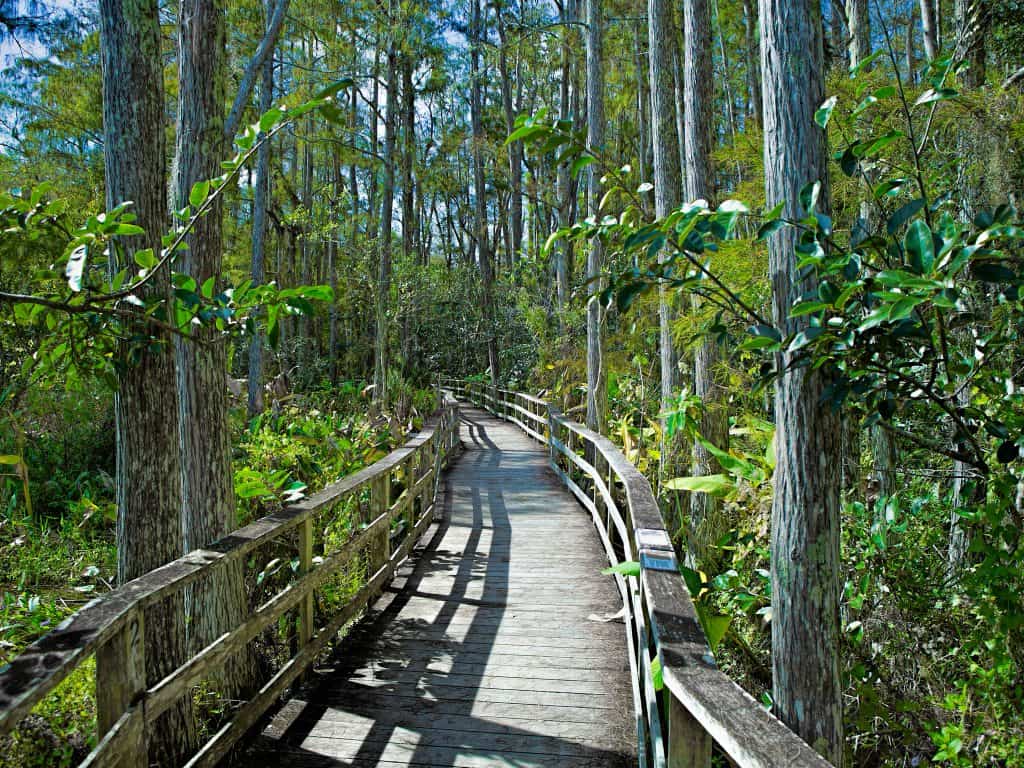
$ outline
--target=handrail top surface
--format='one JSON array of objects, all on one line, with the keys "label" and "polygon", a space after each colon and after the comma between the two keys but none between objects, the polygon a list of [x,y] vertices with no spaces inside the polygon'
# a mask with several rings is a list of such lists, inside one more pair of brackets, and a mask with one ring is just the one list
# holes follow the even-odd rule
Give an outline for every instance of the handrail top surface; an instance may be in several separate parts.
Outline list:
[{"label": "handrail top surface", "polygon": [[455,404],[447,399],[425,422],[422,428],[405,443],[366,468],[345,477],[314,494],[235,530],[208,546],[194,550],[177,559],[144,574],[91,601],[27,647],[0,671],[0,737],[9,733],[26,714],[87,657],[127,624],[134,612],[145,608],[164,596],[193,582],[212,569],[241,558],[261,545],[286,533],[325,508],[396,468],[435,435],[444,415]]},{"label": "handrail top surface", "polygon": [[[698,618],[692,598],[679,572],[671,539],[649,481],[611,440],[564,416],[557,406],[541,401],[548,408],[552,421],[591,443],[618,475],[624,487],[641,567],[641,575],[663,673],[664,685],[735,762],[743,768],[773,768],[796,766],[803,768],[828,768],[832,765],[785,725],[766,710],[717,666]],[[449,380],[460,388],[472,389],[476,382]]]}]

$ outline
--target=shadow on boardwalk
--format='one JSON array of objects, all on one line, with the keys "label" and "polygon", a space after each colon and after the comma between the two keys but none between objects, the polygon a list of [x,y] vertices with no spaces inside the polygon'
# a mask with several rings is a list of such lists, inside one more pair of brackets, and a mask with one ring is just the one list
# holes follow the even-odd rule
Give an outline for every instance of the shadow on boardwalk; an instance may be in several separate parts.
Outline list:
[{"label": "shadow on boardwalk", "polygon": [[478,411],[468,410],[463,416],[462,437],[466,450],[444,479],[443,517],[376,607],[356,628],[296,699],[286,702],[243,761],[250,766],[493,766],[562,766],[568,768],[635,765],[635,741],[623,626],[593,622],[587,616],[617,610],[617,593],[612,582],[599,574],[604,561],[589,519],[546,467],[546,454],[519,431]]}]

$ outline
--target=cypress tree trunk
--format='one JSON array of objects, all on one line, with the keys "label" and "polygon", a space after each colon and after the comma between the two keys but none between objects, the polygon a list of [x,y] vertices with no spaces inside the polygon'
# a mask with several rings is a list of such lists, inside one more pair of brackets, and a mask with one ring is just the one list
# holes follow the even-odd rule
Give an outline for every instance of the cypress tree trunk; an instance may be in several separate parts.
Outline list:
[{"label": "cypress tree trunk", "polygon": [[[176,345],[181,452],[182,518],[185,551],[202,547],[226,535],[237,526],[226,396],[227,346],[218,342],[214,328],[198,331],[208,343],[202,345],[179,341]],[[176,152],[172,185],[176,208],[186,205],[193,184],[221,175],[220,163],[225,154],[224,127],[225,81],[225,7],[222,0],[181,0],[179,23],[179,91]],[[196,583],[187,595],[189,645],[193,653],[240,624],[248,609],[243,580],[243,566],[240,562]],[[218,201],[196,226],[180,259],[179,268],[201,285],[211,278],[218,283],[222,269],[222,207]],[[246,696],[253,683],[253,670],[248,654],[242,653],[221,671],[221,693],[229,697]]]},{"label": "cypress tree trunk", "polygon": [[916,45],[915,41],[916,31],[916,12],[917,8],[915,4],[911,3],[908,9],[907,23],[905,45],[905,64],[907,72],[907,82],[911,85],[915,85],[917,81]]},{"label": "cypress tree trunk", "polygon": [[[387,59],[387,87],[385,121],[384,176],[379,228],[379,256],[376,295],[376,329],[374,377],[374,396],[382,403],[388,402],[389,332],[390,324],[388,315],[390,296],[392,265],[392,228],[394,197],[398,70],[396,41],[391,30],[388,44]],[[394,16],[395,6],[393,2],[390,13]]]},{"label": "cypress tree trunk", "polygon": [[[508,151],[510,182],[510,194],[507,215],[509,223],[509,262],[512,263],[520,257],[523,235],[522,174],[523,154],[523,145],[520,140],[508,145]],[[498,58],[502,100],[507,133],[511,134],[514,124],[516,105],[512,93],[512,87],[509,70],[507,49],[508,45],[506,28],[504,18],[504,4],[500,2],[496,4],[497,29],[499,37]]]},{"label": "cypress tree trunk", "polygon": [[[266,221],[270,182],[270,144],[266,141],[258,148],[252,224],[252,248],[251,275],[254,286],[262,284],[265,279],[265,258],[267,234]],[[264,340],[262,334],[256,334],[250,342],[248,370],[248,414],[251,418],[263,409],[263,350]],[[261,68],[261,85],[259,103],[259,111],[261,116],[273,106],[273,54],[267,56]],[[264,0],[265,18],[268,31],[271,23],[272,3],[268,0]]]},{"label": "cypress tree trunk", "polygon": [[[775,471],[771,540],[773,612],[771,624],[775,714],[838,767],[843,761],[841,682],[838,665],[839,617],[839,483],[840,427],[838,414],[822,402],[828,382],[822,372],[803,367],[791,368],[788,354],[782,354],[776,364],[780,373],[775,402],[777,467]],[[786,200],[785,217],[803,219],[798,193],[805,183],[817,180],[822,183],[821,210],[829,209],[825,137],[812,118],[824,99],[822,23],[819,0],[761,0],[762,71],[764,79],[766,204]],[[774,321],[786,337],[803,326],[788,315],[795,298],[815,286],[798,278],[795,230],[786,227],[769,240],[769,267],[773,290]]]},{"label": "cypress tree trunk", "polygon": [[474,232],[477,243],[477,249],[483,292],[482,305],[487,343],[488,360],[492,384],[496,385],[500,374],[497,344],[493,289],[494,280],[491,251],[488,242],[486,194],[482,147],[485,137],[483,130],[483,107],[481,57],[484,29],[480,0],[472,0],[469,34],[470,38],[471,86],[471,126],[473,142]]},{"label": "cypress tree trunk", "polygon": [[[159,254],[167,217],[163,74],[158,0],[101,0],[99,7],[101,58],[103,77],[103,125],[107,209],[129,200],[145,235],[123,239],[110,264],[111,275],[133,264],[132,252],[149,247]],[[121,353],[128,365],[122,369],[115,398],[118,582],[123,584],[183,554],[179,436],[174,352],[171,338],[140,323],[140,332],[155,335],[158,343],[143,351],[124,347]],[[145,612],[146,684],[155,684],[187,658],[183,598],[178,596],[153,607]],[[177,765],[194,750],[196,737],[191,702],[187,697],[154,724],[149,761]],[[170,273],[165,268],[148,283],[145,297],[170,300]]]},{"label": "cypress tree trunk", "polygon": [[[587,413],[587,427],[602,434],[605,430],[607,394],[602,345],[602,310],[598,295],[601,289],[600,277],[603,266],[603,245],[598,237],[591,241],[587,259],[587,276],[590,281],[590,297],[587,304]],[[603,57],[603,21],[601,0],[587,0],[587,31],[586,46],[588,146],[599,152],[603,147],[605,139],[605,124]],[[595,163],[588,167],[588,215],[599,218],[599,203],[601,198],[600,175]]]},{"label": "cypress tree trunk", "polygon": [[987,0],[954,0],[954,20],[957,36],[957,55],[967,62],[968,67],[964,75],[964,85],[969,88],[979,88],[984,84],[986,71],[986,53],[985,38],[989,25],[989,10]]},{"label": "cypress tree trunk", "polygon": [[[662,218],[679,206],[682,188],[675,103],[675,80],[673,74],[675,35],[673,29],[672,6],[667,0],[648,0],[649,46],[654,184],[656,217]],[[662,410],[667,409],[671,402],[675,380],[676,360],[672,336],[673,313],[669,293],[664,285],[659,285],[659,314],[661,401]],[[662,436],[662,464],[665,464],[667,442]]]},{"label": "cypress tree trunk", "polygon": [[935,0],[919,0],[920,4],[923,39],[926,57],[930,63],[939,57],[939,30],[936,12]]},{"label": "cypress tree trunk", "polygon": [[848,47],[849,64],[851,68],[859,66],[871,53],[871,42],[870,19],[868,0],[846,0],[846,13],[850,29],[850,35]]},{"label": "cypress tree trunk", "polygon": [[[687,0],[683,7],[684,66],[683,71],[685,128],[686,196],[688,200],[709,199],[713,194],[710,120],[713,113],[713,78],[711,54],[711,18],[708,0]],[[714,339],[704,339],[695,353],[694,383],[695,393],[705,403],[700,428],[702,435],[713,444],[725,450],[728,445],[728,422],[723,388],[718,385],[715,376],[720,356],[719,346]],[[707,564],[711,553],[711,548],[724,532],[724,522],[721,518],[721,508],[716,499],[708,494],[694,493],[690,495],[690,555],[695,563]],[[693,446],[693,475],[704,476],[720,472],[721,468],[714,456],[698,441]],[[700,306],[695,300],[694,309]]]},{"label": "cypress tree trunk", "polygon": [[749,112],[757,127],[761,128],[763,117],[761,75],[759,49],[757,42],[757,30],[758,24],[756,7],[751,0],[743,0],[745,41],[747,54],[747,73],[750,104]]}]

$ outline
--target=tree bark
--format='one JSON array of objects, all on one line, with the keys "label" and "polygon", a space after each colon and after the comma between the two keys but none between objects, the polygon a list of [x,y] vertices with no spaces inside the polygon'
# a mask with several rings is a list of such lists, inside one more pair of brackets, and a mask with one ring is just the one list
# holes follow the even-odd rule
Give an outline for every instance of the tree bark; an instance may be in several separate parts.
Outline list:
[{"label": "tree bark", "polygon": [[871,55],[871,32],[868,0],[846,0],[846,15],[849,23],[850,33],[848,48],[849,67],[853,68],[857,67]]},{"label": "tree bark", "polygon": [[909,5],[907,18],[905,48],[905,64],[907,72],[907,80],[910,85],[916,85],[917,79],[916,44],[915,38],[916,34],[916,15],[917,7],[913,2]]},{"label": "tree bark", "polygon": [[747,53],[747,68],[748,88],[750,99],[750,115],[758,128],[762,127],[763,116],[760,61],[757,33],[758,22],[755,5],[752,0],[743,0],[745,41]]},{"label": "tree bark", "polygon": [[[567,121],[578,119],[578,91],[573,82],[573,54],[571,41],[577,13],[576,0],[564,0],[561,9],[562,35],[560,93],[560,120]],[[566,240],[557,244],[555,255],[556,299],[560,328],[563,324],[562,313],[570,297],[573,252],[571,244]],[[558,213],[558,223],[560,227],[571,226],[575,220],[573,204],[576,193],[576,185],[568,164],[562,163],[557,170],[557,180],[559,204]]]},{"label": "tree bark", "polygon": [[[252,223],[252,242],[251,275],[254,286],[262,284],[265,279],[265,258],[267,234],[266,222],[270,182],[270,142],[264,142],[257,151],[257,160]],[[263,334],[257,332],[249,343],[247,410],[250,419],[263,409]],[[273,55],[266,55],[261,68],[261,83],[259,109],[261,115],[270,110],[273,104]],[[271,13],[272,3],[268,0],[263,1],[268,32],[273,20]],[[287,0],[279,0],[278,5],[287,4]]]},{"label": "tree bark", "polygon": [[[510,248],[509,258],[510,264],[520,257],[523,235],[523,204],[522,183],[523,143],[518,140],[508,145],[508,154],[510,181],[510,195],[507,216],[509,224]],[[507,32],[504,19],[504,2],[498,2],[495,6],[499,41],[498,58],[502,100],[507,133],[511,134],[514,126],[515,113],[517,108],[512,93],[512,87],[508,64],[508,50]]]},{"label": "tree bark", "polygon": [[[711,16],[708,0],[687,0],[683,5],[684,65],[683,69],[685,128],[686,199],[690,200],[711,199],[713,184],[711,119],[714,107],[711,43]],[[715,339],[704,338],[695,354],[694,382],[695,393],[704,403],[700,427],[702,436],[723,450],[728,447],[728,423],[724,393],[716,379],[716,370],[719,364],[720,351]],[[725,531],[720,506],[715,498],[707,494],[694,493],[690,495],[689,551],[692,562],[704,565],[712,558],[712,547]],[[695,442],[693,449],[693,475],[702,476],[719,473],[722,466],[700,442]]]},{"label": "tree bark", "polygon": [[471,0],[470,41],[471,85],[471,127],[473,143],[474,232],[477,242],[477,251],[482,284],[482,303],[491,383],[497,385],[500,373],[497,343],[493,288],[494,279],[491,253],[488,240],[487,221],[486,188],[483,160],[483,145],[485,138],[483,127],[483,74],[481,68],[481,50],[483,45],[484,29],[480,0]]},{"label": "tree bark", "polygon": [[[602,287],[600,280],[603,267],[603,245],[599,237],[591,240],[587,261],[587,273],[590,296],[587,303],[587,403],[586,420],[588,428],[600,433],[604,433],[607,405],[607,393],[602,344],[602,309],[599,296]],[[597,152],[603,150],[605,139],[605,122],[603,52],[603,20],[601,0],[587,0],[587,30],[586,45],[588,146]],[[588,215],[595,218],[600,216],[599,204],[601,199],[600,174],[595,163],[588,167]]]},{"label": "tree bark", "polygon": [[[202,345],[178,341],[175,346],[178,371],[182,501],[182,523],[185,552],[202,547],[228,534],[237,524],[227,406],[227,350],[212,327],[197,331],[207,343]],[[182,0],[179,13],[179,89],[176,150],[172,185],[176,209],[186,205],[193,184],[221,175],[220,163],[225,154],[224,124],[226,40],[224,0]],[[240,562],[196,583],[187,593],[189,647],[194,653],[241,623],[248,610],[243,580],[243,567]],[[180,258],[180,271],[193,277],[200,287],[209,279],[219,282],[222,269],[222,207],[219,201],[197,223]],[[253,683],[253,670],[248,653],[241,653],[221,671],[221,693],[228,697],[246,696]]]},{"label": "tree bark", "polygon": [[923,39],[926,57],[930,63],[939,57],[939,31],[936,11],[935,0],[919,0],[920,4]]},{"label": "tree bark", "polygon": [[990,17],[987,0],[954,0],[954,20],[957,36],[957,55],[967,62],[968,68],[963,74],[964,86],[973,89],[981,87],[985,83],[986,69],[986,51],[985,40],[988,30]]},{"label": "tree bark", "polygon": [[[788,353],[776,360],[779,372],[775,402],[777,467],[775,471],[771,540],[773,612],[771,624],[775,713],[807,742],[839,767],[843,760],[841,681],[838,664],[839,620],[839,539],[840,530],[839,485],[840,427],[838,415],[822,401],[829,382],[821,371],[791,366]],[[760,9],[765,116],[765,168],[767,205],[785,200],[784,216],[797,220],[804,218],[799,193],[804,184],[818,180],[823,185],[819,211],[829,209],[825,137],[812,118],[824,99],[822,22],[819,0],[761,0]],[[785,337],[803,327],[803,321],[788,316],[794,300],[815,285],[798,277],[795,229],[785,228],[769,240],[769,270],[772,283],[774,321]]]},{"label": "tree bark", "polygon": [[[394,38],[394,31],[389,30],[387,58],[387,86],[385,115],[384,175],[379,228],[379,256],[376,295],[376,329],[374,379],[375,398],[384,403],[388,403],[388,369],[390,364],[389,347],[390,332],[389,309],[392,267],[392,231],[394,196],[398,74],[397,43]],[[390,14],[393,19],[397,4],[392,1]]]},{"label": "tree bark", "polygon": [[[655,211],[657,217],[662,218],[679,206],[682,188],[675,103],[675,80],[673,74],[675,39],[671,4],[666,0],[648,0],[649,48]],[[674,317],[668,289],[663,285],[659,285],[659,332],[661,395],[661,407],[664,412],[671,404],[676,375],[676,359],[672,336],[672,324]],[[662,454],[664,458],[667,443],[663,436]],[[663,260],[668,256],[663,252],[658,257]]]},{"label": "tree bark", "polygon": [[[138,224],[147,234],[121,240],[110,263],[111,275],[133,264],[132,252],[149,247],[159,254],[167,220],[164,97],[158,0],[100,0],[99,10],[103,95],[103,126],[107,209],[131,200]],[[179,434],[173,346],[169,335],[156,332],[157,343],[142,351],[125,345],[120,351],[126,365],[120,373],[115,400],[118,582],[123,584],[180,556],[185,551],[182,532]],[[150,608],[145,615],[146,685],[155,684],[187,659],[183,597],[177,596]],[[195,748],[196,735],[190,699],[186,697],[154,724],[150,745],[150,762],[179,765]],[[145,298],[171,301],[170,270],[164,270],[149,282]],[[143,332],[154,333],[148,325]]]},{"label": "tree bark", "polygon": [[403,253],[407,259],[413,254],[416,234],[414,168],[416,149],[415,122],[415,93],[413,81],[414,62],[411,53],[403,52],[401,65],[402,83],[402,129],[403,149],[401,157],[402,167],[402,231]]}]

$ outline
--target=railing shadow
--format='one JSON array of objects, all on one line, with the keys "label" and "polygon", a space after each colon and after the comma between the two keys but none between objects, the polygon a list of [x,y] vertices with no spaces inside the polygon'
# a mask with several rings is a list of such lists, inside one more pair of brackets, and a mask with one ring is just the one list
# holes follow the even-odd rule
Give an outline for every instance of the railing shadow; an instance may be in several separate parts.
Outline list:
[{"label": "railing shadow", "polygon": [[[446,475],[442,520],[404,578],[392,584],[384,606],[370,613],[353,631],[313,681],[296,701],[289,702],[253,752],[259,765],[319,766],[433,765],[488,766],[563,766],[567,768],[630,765],[636,759],[612,745],[620,743],[612,734],[594,738],[602,723],[547,722],[539,733],[535,724],[509,714],[517,703],[542,706],[539,712],[559,705],[545,702],[559,695],[574,695],[572,681],[538,681],[552,693],[514,687],[488,690],[488,698],[481,699],[481,689],[508,607],[511,583],[512,522],[503,489],[536,479],[538,452],[501,449],[488,432],[496,423],[477,410],[464,411],[462,437],[466,450],[458,461],[460,470],[473,478],[456,489]],[[414,599],[422,616],[403,615]],[[589,737],[590,745],[574,732],[585,728]],[[513,514],[534,515],[526,508]]]}]

